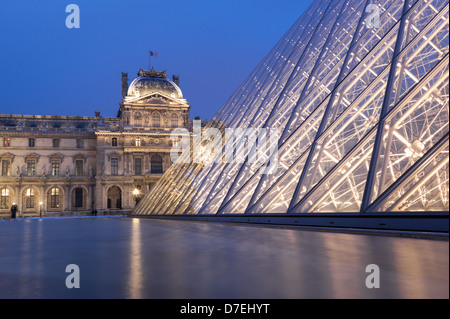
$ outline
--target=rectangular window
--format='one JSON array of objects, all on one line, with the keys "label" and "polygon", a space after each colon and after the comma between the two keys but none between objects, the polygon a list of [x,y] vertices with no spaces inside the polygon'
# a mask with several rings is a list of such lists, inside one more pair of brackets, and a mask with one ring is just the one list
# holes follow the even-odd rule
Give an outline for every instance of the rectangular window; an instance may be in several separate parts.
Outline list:
[{"label": "rectangular window", "polygon": [[119,159],[117,158],[111,158],[111,175],[118,175],[118,165]]},{"label": "rectangular window", "polygon": [[163,160],[161,156],[157,155],[153,155],[151,158],[151,173],[154,173],[159,174],[163,173]]},{"label": "rectangular window", "polygon": [[78,176],[82,176],[84,175],[83,168],[83,160],[76,160],[75,163],[75,175]]},{"label": "rectangular window", "polygon": [[178,126],[178,115],[174,114],[172,114],[171,117],[171,127],[173,128],[177,128]]},{"label": "rectangular window", "polygon": [[158,128],[160,127],[160,117],[159,113],[155,112],[152,115],[152,117],[153,127]]},{"label": "rectangular window", "polygon": [[3,146],[5,147],[9,147],[11,143],[11,142],[10,138],[4,138],[3,141]]},{"label": "rectangular window", "polygon": [[84,143],[83,139],[77,139],[76,145],[77,143],[77,148],[82,148],[84,147],[83,143],[84,145],[83,141]]},{"label": "rectangular window", "polygon": [[60,140],[56,138],[54,139],[53,140],[53,147],[55,148],[59,148],[60,142]]},{"label": "rectangular window", "polygon": [[139,137],[138,136],[135,140],[135,146],[140,147],[141,145],[141,138]]},{"label": "rectangular window", "polygon": [[34,160],[27,160],[27,175],[30,176],[35,176],[35,171],[36,161]]},{"label": "rectangular window", "polygon": [[52,176],[59,176],[60,165],[60,161],[58,160],[52,160]]},{"label": "rectangular window", "polygon": [[142,162],[141,158],[135,158],[135,175],[141,175],[142,173]]},{"label": "rectangular window", "polygon": [[7,176],[9,175],[10,161],[6,160],[2,160],[2,168],[1,175],[3,176]]},{"label": "rectangular window", "polygon": [[33,138],[29,138],[28,143],[30,148],[31,147],[35,147],[35,139]]}]

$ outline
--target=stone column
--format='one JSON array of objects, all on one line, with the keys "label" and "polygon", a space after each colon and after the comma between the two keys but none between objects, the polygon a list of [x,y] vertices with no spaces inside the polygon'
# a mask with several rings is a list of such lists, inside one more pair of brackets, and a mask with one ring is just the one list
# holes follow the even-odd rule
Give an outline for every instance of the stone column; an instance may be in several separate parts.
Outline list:
[{"label": "stone column", "polygon": [[[45,192],[45,188],[46,184],[45,179],[39,188],[39,190],[40,196],[38,200],[39,209],[42,216],[43,218],[46,214],[47,208],[47,197]],[[39,205],[39,202],[42,202],[42,205]]]},{"label": "stone column", "polygon": [[127,173],[130,175],[132,175],[132,171],[133,165],[132,161],[133,157],[132,154],[128,153],[127,156],[128,154],[128,159],[127,157],[128,163],[128,169]]},{"label": "stone column", "polygon": [[11,201],[10,206],[10,208],[13,204],[14,203],[16,204],[19,212],[17,212],[19,213],[15,216],[18,217],[22,216],[23,212],[22,211],[22,203],[20,199],[21,197],[21,180],[19,179],[17,179],[17,181],[16,185],[14,189],[15,194],[14,195],[14,199]]},{"label": "stone column", "polygon": [[63,211],[71,211],[71,202],[70,189],[70,185],[68,181],[65,186],[64,184],[65,193],[64,196],[64,201],[62,202],[66,203],[62,205],[66,207],[64,208],[63,206]]}]

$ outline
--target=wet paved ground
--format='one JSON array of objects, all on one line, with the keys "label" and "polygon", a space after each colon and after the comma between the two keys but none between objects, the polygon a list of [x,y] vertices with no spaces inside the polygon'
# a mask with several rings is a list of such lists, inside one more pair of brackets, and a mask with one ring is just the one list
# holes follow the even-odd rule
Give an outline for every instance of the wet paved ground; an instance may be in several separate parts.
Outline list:
[{"label": "wet paved ground", "polygon": [[[281,298],[285,299],[300,298],[449,298],[449,241],[312,231],[226,224],[110,217],[90,218],[8,220],[0,221],[0,298]],[[370,264],[378,264],[380,271],[380,288],[367,289],[365,267]],[[68,275],[65,271],[68,264],[77,264],[80,269],[80,288],[68,289],[65,284]]]}]

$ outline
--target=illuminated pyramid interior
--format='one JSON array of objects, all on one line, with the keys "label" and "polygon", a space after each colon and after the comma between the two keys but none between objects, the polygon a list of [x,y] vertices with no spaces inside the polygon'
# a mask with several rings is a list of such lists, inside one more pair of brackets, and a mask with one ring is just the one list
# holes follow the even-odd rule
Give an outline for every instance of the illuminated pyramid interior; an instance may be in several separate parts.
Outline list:
[{"label": "illuminated pyramid interior", "polygon": [[174,163],[135,209],[134,215],[162,215],[195,214],[202,215],[249,214],[346,213],[449,212],[449,3],[442,0],[347,0],[315,0],[222,107],[205,128],[277,128],[279,133],[277,170],[271,174],[259,174],[262,163],[242,162]]}]

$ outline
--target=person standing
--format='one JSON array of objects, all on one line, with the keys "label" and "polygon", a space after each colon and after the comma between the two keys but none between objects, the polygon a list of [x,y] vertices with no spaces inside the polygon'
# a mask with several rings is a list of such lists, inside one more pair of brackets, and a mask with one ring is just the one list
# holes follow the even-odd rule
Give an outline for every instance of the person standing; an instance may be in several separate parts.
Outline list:
[{"label": "person standing", "polygon": [[17,205],[13,205],[11,208],[11,218],[14,219],[16,218],[17,209]]}]

